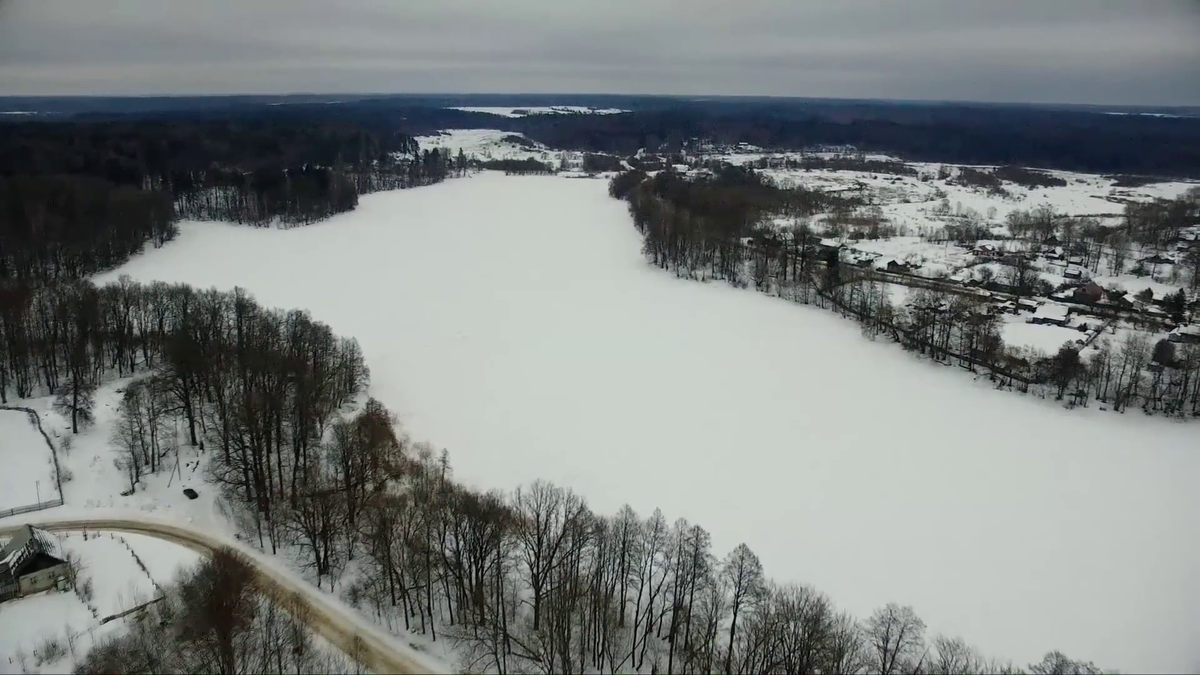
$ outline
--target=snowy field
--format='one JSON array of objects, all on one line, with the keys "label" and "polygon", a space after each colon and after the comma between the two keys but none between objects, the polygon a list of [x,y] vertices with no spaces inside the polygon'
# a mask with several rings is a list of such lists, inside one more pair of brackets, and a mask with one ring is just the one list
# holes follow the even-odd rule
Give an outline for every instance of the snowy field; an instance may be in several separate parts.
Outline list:
[{"label": "snowy field", "polygon": [[[449,150],[452,156],[456,155],[460,149],[468,156],[473,156],[482,160],[523,159],[532,158],[544,161],[558,157],[562,154],[551,151],[540,145],[526,139],[519,133],[487,129],[446,130],[439,135],[415,137],[421,149],[443,148]],[[514,142],[514,139],[521,139],[522,143]]]},{"label": "snowy field", "polygon": [[97,611],[97,618],[102,618],[125,612],[151,600],[158,595],[154,580],[138,566],[136,559],[120,535],[110,533],[92,534],[85,540],[82,534],[71,533],[57,537],[63,552],[77,557],[81,562],[79,573],[80,583],[91,581],[93,596],[88,604]]},{"label": "snowy field", "polygon": [[200,555],[191,549],[164,540],[142,535],[123,533],[119,535],[143,563],[150,578],[161,587],[165,587],[177,580],[182,572],[200,563]]},{"label": "snowy field", "polygon": [[24,412],[5,410],[0,410],[0,461],[4,467],[0,474],[0,511],[31,505],[39,502],[39,494],[42,501],[48,501],[59,498],[53,477],[53,459],[45,441]]},{"label": "snowy field", "polygon": [[1015,347],[1025,347],[1042,352],[1047,355],[1054,355],[1065,342],[1073,342],[1085,338],[1085,334],[1077,330],[1061,326],[1032,324],[1028,322],[1029,314],[1019,316],[1005,315],[1001,328],[1001,336],[1005,344]]},{"label": "snowy field", "polygon": [[[0,675],[27,673],[68,673],[75,659],[69,654],[70,648],[65,637],[68,632],[75,636],[75,653],[80,658],[106,634],[123,630],[123,622],[117,621],[100,626],[85,603],[72,593],[49,592],[0,604]],[[68,651],[66,657],[47,663],[40,663],[34,652],[46,639],[57,638]]]},{"label": "snowy field", "polygon": [[1200,623],[1200,494],[1192,485],[1200,467],[1194,426],[1131,414],[1063,410],[1052,403],[992,389],[956,371],[918,360],[893,345],[863,339],[857,326],[830,313],[723,286],[680,281],[645,264],[624,204],[606,196],[607,182],[484,175],[425,188],[366,196],[354,212],[305,228],[270,230],[209,223],[183,224],[180,239],[107,275],[251,290],[266,306],[301,307],[362,343],[374,381],[372,393],[394,408],[415,437],[449,448],[457,477],[475,486],[511,488],[540,476],[572,487],[605,514],[627,502],[645,516],[659,505],[670,520],[682,516],[709,529],[719,556],[743,540],[760,555],[771,577],[812,583],[861,618],[888,601],[912,605],[933,630],[962,636],[988,653],[1034,663],[1050,648],[1126,671],[1179,671],[1200,665],[1195,629]]}]

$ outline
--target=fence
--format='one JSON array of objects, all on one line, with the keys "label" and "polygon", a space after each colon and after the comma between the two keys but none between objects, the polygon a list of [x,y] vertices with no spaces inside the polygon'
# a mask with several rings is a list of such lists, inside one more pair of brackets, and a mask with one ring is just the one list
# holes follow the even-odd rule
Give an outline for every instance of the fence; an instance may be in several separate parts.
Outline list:
[{"label": "fence", "polygon": [[28,417],[31,424],[35,426],[44,439],[51,452],[54,468],[54,477],[59,497],[57,500],[41,501],[35,504],[0,511],[0,518],[62,506],[64,502],[62,498],[62,479],[57,450],[54,444],[42,426],[40,416],[36,411],[27,407],[0,405],[0,410],[5,410],[25,413]]},{"label": "fence", "polygon": [[54,500],[41,502],[25,506],[0,511],[0,519],[16,515],[38,511],[61,506],[65,503],[61,498]]}]

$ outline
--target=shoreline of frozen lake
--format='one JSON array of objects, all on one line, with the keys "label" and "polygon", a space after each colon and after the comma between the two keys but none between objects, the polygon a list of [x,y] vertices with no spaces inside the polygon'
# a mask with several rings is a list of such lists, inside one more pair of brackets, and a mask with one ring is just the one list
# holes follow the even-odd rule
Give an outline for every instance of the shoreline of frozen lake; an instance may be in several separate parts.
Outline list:
[{"label": "shoreline of frozen lake", "polygon": [[710,530],[717,556],[744,540],[760,556],[770,577],[812,584],[861,618],[888,601],[912,605],[932,631],[960,635],[987,653],[1029,664],[1051,648],[1119,670],[1176,671],[1196,666],[1193,627],[1200,624],[1200,493],[1191,486],[1200,466],[1196,427],[1159,418],[1062,409],[1049,402],[991,389],[959,372],[916,359],[894,345],[863,339],[856,325],[831,313],[728,287],[680,280],[645,263],[624,203],[607,197],[605,181],[483,175],[424,188],[365,196],[356,211],[302,229],[268,230],[213,223],[184,223],[179,239],[103,276],[246,288],[265,306],[300,307],[362,344],[373,377],[372,393],[397,412],[414,438],[448,448],[458,478],[473,486],[511,488],[540,477],[571,487],[604,514],[628,501],[643,517],[659,506],[670,521],[681,516]]}]

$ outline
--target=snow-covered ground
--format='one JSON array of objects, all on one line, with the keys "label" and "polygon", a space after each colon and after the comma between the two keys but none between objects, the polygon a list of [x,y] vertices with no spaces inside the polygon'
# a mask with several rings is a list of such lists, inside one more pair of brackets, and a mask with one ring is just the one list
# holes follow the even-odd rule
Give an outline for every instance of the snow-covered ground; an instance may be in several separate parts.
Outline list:
[{"label": "snow-covered ground", "polygon": [[527,106],[525,107],[453,107],[449,109],[471,112],[485,113],[510,118],[518,118],[532,115],[555,114],[615,114],[629,112],[625,110],[612,108],[598,108],[583,106]]},{"label": "snow-covered ground", "polygon": [[119,536],[144,565],[148,574],[160,587],[164,587],[178,579],[183,571],[197,564],[201,558],[194,550],[166,541],[143,535],[124,533]]},{"label": "snow-covered ground", "polygon": [[85,541],[82,534],[60,535],[59,544],[64,553],[77,556],[81,562],[79,574],[80,582],[90,581],[93,596],[87,603],[97,611],[98,619],[125,612],[150,601],[159,594],[151,577],[140,569],[129,547],[115,533],[91,534]]},{"label": "snow-covered ground", "polygon": [[55,486],[52,454],[43,438],[24,411],[0,410],[0,462],[4,468],[0,472],[0,512],[11,509],[35,504],[39,501],[48,501],[59,498]]},{"label": "snow-covered ground", "polygon": [[1200,624],[1200,495],[1191,485],[1200,468],[1193,426],[1155,418],[1059,408],[1048,402],[990,389],[958,372],[912,358],[892,344],[862,340],[857,326],[830,313],[715,284],[680,281],[645,264],[624,204],[606,196],[606,182],[484,175],[425,188],[363,197],[356,211],[310,227],[282,231],[186,222],[176,243],[140,256],[111,274],[223,288],[248,287],[266,306],[305,307],[337,331],[360,339],[373,375],[372,393],[394,408],[415,437],[449,448],[457,477],[476,486],[510,488],[540,477],[570,486],[607,514],[627,501],[644,515],[660,505],[669,518],[684,517],[709,529],[719,555],[743,540],[761,556],[770,576],[811,583],[861,617],[888,601],[912,604],[933,630],[962,636],[989,653],[1033,663],[1051,648],[1127,671],[1175,671],[1196,666],[1195,626]]},{"label": "snow-covered ground", "polygon": [[415,137],[421,149],[445,148],[454,156],[461,149],[466,156],[485,160],[521,159],[532,158],[545,161],[559,157],[560,153],[546,149],[545,147],[524,138],[523,134],[489,129],[461,129],[446,131],[439,135]]},{"label": "snow-covered ground", "polygon": [[[67,672],[73,663],[105,636],[124,629],[124,619],[101,623],[106,618],[132,609],[161,595],[160,589],[174,581],[180,568],[196,563],[199,554],[182,547],[143,536],[90,533],[85,540],[83,533],[47,534],[56,548],[55,553],[77,564],[77,590],[86,587],[89,591],[73,592],[50,591],[0,604],[0,674],[30,672]],[[41,660],[38,653],[47,639],[57,639],[67,652],[61,658],[50,661]]]},{"label": "snow-covered ground", "polygon": [[1052,325],[1042,325],[1029,323],[1027,313],[1018,316],[1006,315],[1002,324],[1001,336],[1005,344],[1017,348],[1025,347],[1042,352],[1047,355],[1054,355],[1065,342],[1073,343],[1086,337],[1084,333],[1070,328]]},{"label": "snow-covered ground", "polygon": [[[52,591],[0,604],[0,675],[27,673],[68,673],[76,657],[81,657],[107,634],[124,630],[123,621],[116,621],[100,625],[86,604],[74,594]],[[68,651],[64,657],[50,662],[42,662],[35,654],[48,639],[56,639]],[[67,639],[68,633],[74,637],[74,657]]]},{"label": "snow-covered ground", "polygon": [[[135,509],[208,527],[223,522],[217,510],[214,491],[206,488],[201,463],[205,458],[204,453],[185,444],[178,446],[178,471],[168,471],[176,467],[175,453],[165,459],[169,468],[156,474],[143,476],[136,491],[129,495],[121,495],[130,488],[128,477],[115,463],[117,455],[109,439],[124,388],[129,379],[108,382],[96,392],[95,424],[72,436],[68,420],[51,410],[52,396],[22,401],[21,405],[32,408],[40,413],[43,427],[59,447],[59,461],[64,473],[63,498],[67,507]],[[198,491],[199,499],[189,500],[181,491],[188,486]],[[42,449],[46,445],[39,437]]]}]

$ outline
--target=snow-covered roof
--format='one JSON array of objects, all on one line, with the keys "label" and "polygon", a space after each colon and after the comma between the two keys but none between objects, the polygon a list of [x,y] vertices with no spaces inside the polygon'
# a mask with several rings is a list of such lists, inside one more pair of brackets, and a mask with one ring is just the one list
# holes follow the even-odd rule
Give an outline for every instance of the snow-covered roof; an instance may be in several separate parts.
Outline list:
[{"label": "snow-covered roof", "polygon": [[1070,310],[1070,308],[1063,304],[1047,302],[1038,307],[1033,314],[1033,318],[1040,319],[1067,320]]},{"label": "snow-covered roof", "polygon": [[56,538],[48,532],[26,525],[19,529],[15,535],[0,550],[0,566],[6,566],[11,568],[25,550],[29,548],[32,543],[36,542],[41,551],[56,558],[62,558],[62,554]]}]

